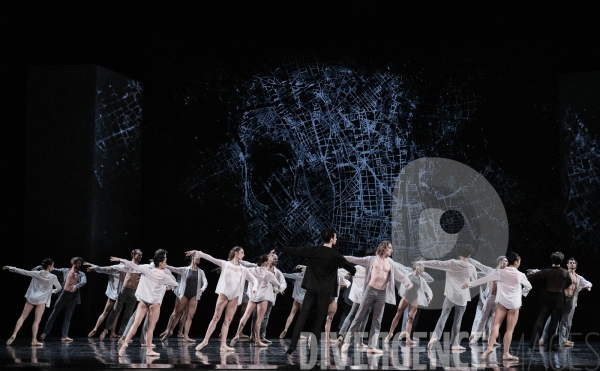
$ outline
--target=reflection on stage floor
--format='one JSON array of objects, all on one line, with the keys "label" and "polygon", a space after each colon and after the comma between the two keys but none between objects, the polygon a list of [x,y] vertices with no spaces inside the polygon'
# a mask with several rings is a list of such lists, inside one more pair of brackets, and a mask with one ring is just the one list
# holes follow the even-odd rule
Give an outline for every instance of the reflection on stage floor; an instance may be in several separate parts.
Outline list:
[{"label": "reflection on stage floor", "polygon": [[219,339],[211,339],[208,346],[200,351],[195,350],[197,343],[187,343],[172,338],[165,342],[155,341],[158,357],[147,357],[138,340],[134,340],[127,349],[124,357],[118,357],[118,345],[115,339],[100,341],[96,338],[76,338],[70,343],[63,343],[58,339],[46,339],[44,346],[32,347],[29,343],[30,339],[21,336],[10,346],[0,347],[0,367],[49,369],[116,368],[160,368],[183,369],[195,368],[210,369],[370,369],[399,370],[422,369],[457,369],[538,370],[563,370],[567,369],[594,370],[600,365],[600,343],[580,341],[572,348],[561,348],[557,351],[549,351],[540,346],[528,351],[524,343],[513,342],[511,353],[519,358],[518,362],[502,360],[502,348],[498,347],[486,360],[481,360],[481,354],[486,349],[482,346],[471,346],[464,342],[465,351],[450,351],[448,344],[439,343],[430,350],[426,348],[427,342],[407,347],[402,343],[383,348],[384,354],[374,355],[352,345],[347,353],[342,353],[335,343],[325,344],[310,349],[305,341],[301,341],[297,350],[289,360],[285,353],[290,339],[271,339],[272,343],[267,347],[256,347],[248,341],[240,341],[231,352],[219,352]]}]

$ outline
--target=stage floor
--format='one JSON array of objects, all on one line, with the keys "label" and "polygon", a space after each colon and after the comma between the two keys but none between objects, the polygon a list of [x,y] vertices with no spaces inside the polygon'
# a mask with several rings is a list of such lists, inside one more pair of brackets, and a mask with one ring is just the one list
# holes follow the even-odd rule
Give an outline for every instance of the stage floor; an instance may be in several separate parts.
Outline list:
[{"label": "stage floor", "polygon": [[290,339],[272,339],[272,344],[265,348],[256,347],[248,341],[240,341],[233,352],[219,352],[219,340],[214,337],[202,351],[195,351],[196,343],[185,343],[174,337],[165,342],[154,340],[159,357],[147,357],[137,338],[130,344],[124,357],[118,357],[118,345],[115,339],[100,341],[96,338],[75,338],[72,343],[63,343],[57,338],[48,338],[42,347],[29,346],[30,339],[22,335],[10,346],[0,347],[0,368],[59,369],[107,368],[236,369],[382,369],[386,370],[433,369],[503,369],[526,370],[572,369],[587,370],[597,369],[600,364],[600,342],[587,343],[583,341],[570,348],[563,348],[553,352],[537,346],[531,353],[525,349],[522,343],[513,342],[512,353],[519,357],[519,361],[502,361],[502,351],[500,347],[484,362],[480,358],[484,349],[482,345],[471,347],[465,342],[466,351],[442,351],[449,348],[447,344],[440,344],[431,351],[427,351],[425,340],[416,346],[408,347],[403,346],[387,347],[382,355],[372,356],[351,346],[346,355],[340,353],[340,348],[333,345],[320,345],[318,354],[307,348],[306,341],[302,341],[291,359],[286,359],[285,352]]}]

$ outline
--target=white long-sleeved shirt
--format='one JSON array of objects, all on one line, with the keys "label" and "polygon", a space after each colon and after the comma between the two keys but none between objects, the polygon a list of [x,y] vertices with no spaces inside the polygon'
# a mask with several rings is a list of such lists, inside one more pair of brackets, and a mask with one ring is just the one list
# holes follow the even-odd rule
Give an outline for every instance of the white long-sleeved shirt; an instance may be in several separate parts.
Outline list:
[{"label": "white long-sleeved shirt", "polygon": [[339,293],[341,289],[342,285],[346,287],[346,289],[351,289],[352,283],[344,277],[349,273],[346,269],[340,268],[338,268],[338,284],[337,293],[334,299],[337,303],[339,297]]},{"label": "white long-sleeved shirt", "polygon": [[592,283],[581,276],[581,275],[577,274],[578,280],[578,285],[574,293],[574,304],[575,308],[577,305],[577,301],[579,293],[581,290],[586,289],[591,292]]},{"label": "white long-sleeved shirt", "polygon": [[[258,303],[269,299],[273,300],[274,294],[273,290],[280,290],[280,284],[276,276],[265,267],[255,267],[253,268],[247,268],[250,273],[255,277],[258,283],[256,286],[251,282],[248,283],[247,293],[249,300]],[[256,290],[256,295],[254,295],[253,290]]]},{"label": "white long-sleeved shirt", "polygon": [[352,302],[356,303],[360,303],[362,299],[365,284],[366,268],[360,265],[355,265],[356,272],[352,278],[353,280],[348,297]]},{"label": "white long-sleeved shirt", "polygon": [[[390,257],[387,258],[390,263],[390,271],[386,286],[385,302],[389,304],[396,305],[396,280],[408,286],[412,285],[406,275]],[[354,264],[363,265],[366,269],[366,275],[364,283],[364,287],[365,289],[370,280],[372,270],[376,256],[359,257],[345,256],[346,260]]]},{"label": "white long-sleeved shirt", "polygon": [[453,259],[445,261],[434,260],[428,261],[422,261],[416,262],[421,264],[425,267],[442,270],[446,272],[446,277],[444,294],[453,304],[461,306],[465,306],[471,298],[469,289],[462,289],[463,284],[477,278],[476,268],[470,263],[457,259]]},{"label": "white long-sleeved shirt", "polygon": [[294,285],[292,295],[293,299],[299,303],[303,302],[306,290],[301,287],[304,276],[304,271],[300,272],[294,273],[283,273],[283,277],[294,280]]},{"label": "white long-sleeved shirt", "polygon": [[117,300],[119,293],[119,287],[123,285],[121,285],[121,274],[117,271],[108,267],[103,267],[92,264],[91,267],[95,269],[93,271],[98,273],[105,274],[109,275],[109,278],[106,291],[105,290],[105,295],[112,300]]},{"label": "white long-sleeved shirt", "polygon": [[[185,292],[187,282],[187,278],[191,269],[189,266],[185,267],[174,267],[167,265],[167,269],[168,269],[172,272],[176,273],[181,277],[178,281],[179,285],[176,289],[173,290],[174,294],[179,298],[183,296]],[[203,292],[204,292],[208,284],[204,271],[198,268],[197,281],[197,285],[196,300],[200,300]]]},{"label": "white long-sleeved shirt", "polygon": [[[272,305],[275,305],[277,294],[284,292],[287,287],[287,282],[285,281],[285,277],[283,273],[277,268],[273,266],[273,273],[279,283],[279,288],[275,288],[272,284],[272,289],[269,293],[268,291],[267,294],[266,300],[272,303]],[[239,264],[247,268],[252,268],[257,267],[257,264],[248,262],[240,259]],[[247,296],[249,291],[246,288],[246,294]]]},{"label": "white long-sleeved shirt", "polygon": [[[433,298],[433,294],[428,284],[429,283],[434,281],[433,277],[426,272],[423,271],[419,276],[421,280],[420,286],[417,293],[418,297],[417,302],[420,307],[428,307],[428,302],[427,297]],[[400,269],[408,275],[413,275],[414,270],[405,266],[398,262],[393,262],[398,265]],[[406,289],[405,285],[401,283],[399,286],[398,292],[399,296],[404,297]]]},{"label": "white long-sleeved shirt", "polygon": [[173,287],[178,287],[179,285],[169,271],[164,269],[159,269],[151,265],[139,265],[125,259],[121,259],[120,261],[135,271],[142,273],[135,296],[138,300],[151,304],[161,304],[167,285]]},{"label": "white long-sleeved shirt", "polygon": [[532,287],[525,274],[519,271],[514,267],[505,267],[507,268],[497,270],[493,273],[487,276],[469,282],[469,287],[472,287],[497,280],[496,302],[508,309],[516,309],[521,307],[521,296],[526,296]]},{"label": "white long-sleeved shirt", "polygon": [[219,294],[223,294],[230,300],[237,298],[238,302],[241,306],[245,279],[250,282],[255,286],[259,285],[258,282],[254,276],[243,265],[235,265],[228,261],[214,258],[211,256],[200,251],[196,251],[195,256],[209,261],[216,265],[220,266],[222,270],[216,288],[215,293]]},{"label": "white long-sleeved shirt", "polygon": [[[62,289],[57,277],[45,270],[37,271],[29,271],[13,267],[9,267],[9,271],[33,278],[32,279],[25,295],[26,300],[31,304],[34,305],[45,303],[46,307],[50,307],[52,293],[56,293]],[[56,288],[53,291],[52,287]]]}]

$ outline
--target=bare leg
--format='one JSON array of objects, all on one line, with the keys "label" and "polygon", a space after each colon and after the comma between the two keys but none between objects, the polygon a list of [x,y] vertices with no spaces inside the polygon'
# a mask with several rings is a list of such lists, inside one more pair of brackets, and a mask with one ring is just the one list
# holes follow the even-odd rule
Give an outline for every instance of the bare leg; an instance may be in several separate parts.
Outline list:
[{"label": "bare leg", "polygon": [[160,304],[157,303],[150,306],[149,311],[148,323],[148,327],[146,335],[146,356],[159,356],[159,353],[153,351],[151,346],[152,342],[153,334],[154,329],[160,313]]},{"label": "bare leg", "polygon": [[260,333],[260,329],[268,304],[269,303],[265,300],[255,306],[257,306],[257,313],[256,320],[254,324],[254,331],[255,347],[265,347],[268,345],[262,342],[261,343]]},{"label": "bare leg", "polygon": [[37,341],[37,334],[40,322],[45,309],[45,304],[43,303],[35,306],[34,318],[34,322],[32,325],[32,340],[31,345],[38,346],[43,345],[43,343]]},{"label": "bare leg", "polygon": [[285,327],[282,333],[280,334],[280,338],[284,338],[286,335],[289,327],[299,309],[300,309],[301,305],[298,301],[294,300],[292,308],[290,313],[286,321]]},{"label": "bare leg", "polygon": [[404,311],[408,305],[408,303],[403,297],[400,302],[398,307],[397,312],[394,317],[388,335],[384,341],[387,342],[392,339],[394,332],[394,331],[398,324],[402,316]]},{"label": "bare leg", "polygon": [[325,326],[326,340],[327,343],[331,342],[330,336],[330,332],[331,324],[337,310],[337,302],[334,300],[333,302],[329,304],[327,314]]},{"label": "bare leg", "polygon": [[176,301],[175,312],[174,316],[171,316],[167,327],[166,333],[161,337],[161,341],[165,341],[168,337],[172,335],[173,330],[179,321],[184,311],[184,310],[188,303],[188,299],[183,295],[179,300]]},{"label": "bare leg", "polygon": [[[179,328],[178,337],[183,338],[185,329],[186,318],[188,318],[188,313],[191,301],[188,301],[188,305],[186,306],[182,315],[179,322]],[[198,301],[194,300],[196,303],[197,305],[197,302]]]},{"label": "bare leg", "polygon": [[497,338],[499,331],[500,326],[506,315],[507,311],[502,305],[498,304],[494,320],[494,324],[488,339],[488,348],[483,353],[481,358],[484,359],[491,353],[494,351],[493,346]]},{"label": "bare leg", "polygon": [[415,316],[418,309],[418,304],[417,300],[413,301],[409,306],[409,313],[406,328],[406,344],[409,345],[414,343],[414,342],[410,337]]},{"label": "bare leg", "polygon": [[[116,332],[116,328],[118,327],[113,325],[111,329],[110,338],[120,338],[120,337]],[[121,307],[117,313],[115,318],[119,318],[120,315],[122,311],[125,306],[121,306]]]},{"label": "bare leg", "polygon": [[130,329],[124,341],[123,342],[119,351],[119,355],[121,358],[124,354],[128,346],[129,342],[136,333],[140,324],[141,324],[149,309],[143,302],[139,302],[136,312],[135,320]]},{"label": "bare leg", "polygon": [[197,305],[196,295],[189,300],[184,313],[186,317],[182,322],[184,323],[184,333],[183,342],[195,342],[195,340],[189,338],[189,330],[191,326],[193,317],[196,311]]},{"label": "bare leg", "polygon": [[110,312],[114,305],[115,301],[111,300],[113,299],[108,298],[103,311],[99,317],[96,323],[94,328],[92,329],[88,335],[88,337],[93,337],[95,334],[98,328],[102,323],[106,317]]},{"label": "bare leg", "polygon": [[[16,336],[22,325],[25,319],[27,318],[31,311],[34,307],[34,305],[26,301],[24,308],[21,315],[17,321],[12,335],[8,340],[5,345],[10,345],[15,340]],[[37,329],[36,332],[37,334]]]},{"label": "bare leg", "polygon": [[229,327],[237,308],[237,298],[235,298],[228,302],[226,307],[225,318],[222,325],[221,332],[221,344],[220,351],[233,351],[234,349],[226,345],[226,338],[228,333]]},{"label": "bare leg", "polygon": [[[510,354],[510,346],[512,339],[513,331],[518,319],[519,313],[519,308],[511,310],[508,310],[506,316],[507,322],[506,327],[506,331],[504,337],[504,350],[503,359],[510,360],[518,360],[518,358]],[[498,310],[502,307],[503,310],[507,310],[500,304],[498,304],[496,316],[498,315]]]},{"label": "bare leg", "polygon": [[229,302],[227,298],[224,294],[220,294],[217,301],[213,317],[210,322],[206,332],[205,337],[201,343],[196,347],[196,350],[200,350],[208,344],[209,339],[216,327],[216,326],[220,319],[223,312],[227,306]]},{"label": "bare leg", "polygon": [[238,325],[238,328],[234,337],[231,341],[230,346],[234,346],[238,340],[240,336],[240,334],[244,327],[248,319],[251,315],[254,309],[257,305],[258,304],[251,301],[250,300],[247,306],[246,305],[246,310],[243,315]]}]

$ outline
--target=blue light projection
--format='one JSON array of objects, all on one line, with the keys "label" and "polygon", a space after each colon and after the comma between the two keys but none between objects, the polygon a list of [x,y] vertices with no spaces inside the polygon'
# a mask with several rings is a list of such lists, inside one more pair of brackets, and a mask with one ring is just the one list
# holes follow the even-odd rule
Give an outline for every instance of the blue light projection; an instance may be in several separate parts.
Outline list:
[{"label": "blue light projection", "polygon": [[[233,108],[231,120],[236,129],[231,133],[231,142],[222,145],[218,153],[202,153],[202,160],[183,184],[188,196],[200,201],[218,194],[226,181],[229,186],[238,188],[239,198],[230,202],[242,202],[248,233],[244,242],[247,255],[263,253],[276,246],[310,246],[317,243],[320,230],[333,227],[339,235],[337,250],[343,253],[360,255],[385,239],[391,240],[391,213],[393,190],[397,176],[404,165],[413,160],[424,157],[445,157],[468,163],[488,178],[502,197],[515,192],[515,183],[507,178],[490,160],[468,154],[474,146],[485,147],[480,143],[461,143],[458,139],[462,130],[472,124],[479,98],[466,86],[449,82],[432,96],[427,82],[420,75],[406,76],[394,73],[388,69],[368,70],[355,66],[293,60],[267,72],[257,74],[233,89],[239,93],[239,105]],[[283,255],[279,265],[290,270],[297,260]]]}]

